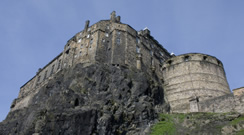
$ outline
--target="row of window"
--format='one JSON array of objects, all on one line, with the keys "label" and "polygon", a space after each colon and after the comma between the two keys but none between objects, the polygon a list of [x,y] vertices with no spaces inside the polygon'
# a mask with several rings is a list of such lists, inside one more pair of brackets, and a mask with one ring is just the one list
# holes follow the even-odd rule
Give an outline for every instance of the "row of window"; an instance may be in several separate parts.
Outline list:
[{"label": "row of window", "polygon": [[[54,66],[53,64],[49,75],[52,75],[54,73],[55,63]],[[42,81],[46,79],[47,78],[48,70],[46,70],[44,74],[44,76],[42,80]],[[57,70],[61,68],[61,59],[60,61],[59,59],[58,63],[57,67],[58,65]],[[41,80],[41,75],[39,75],[37,79],[37,82],[40,82]]]},{"label": "row of window", "polygon": [[[184,56],[183,59],[183,61],[188,62],[191,58],[191,57],[187,55],[188,56]],[[203,56],[202,59],[204,61],[206,61],[208,57],[207,56]],[[173,63],[172,62],[174,61],[170,60],[168,62],[169,65]],[[218,59],[217,62],[219,66],[221,63]]]}]

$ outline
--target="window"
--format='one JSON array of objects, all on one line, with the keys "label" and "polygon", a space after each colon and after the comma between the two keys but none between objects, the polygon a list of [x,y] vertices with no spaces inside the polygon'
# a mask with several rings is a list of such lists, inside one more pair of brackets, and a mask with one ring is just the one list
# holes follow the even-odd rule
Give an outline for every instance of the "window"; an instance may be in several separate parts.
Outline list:
[{"label": "window", "polygon": [[203,60],[207,60],[207,56],[205,56],[204,55]]},{"label": "window", "polygon": [[117,36],[121,35],[120,34],[120,31],[117,31]]},{"label": "window", "polygon": [[44,76],[43,80],[46,79],[48,70],[46,70]]},{"label": "window", "polygon": [[136,46],[136,52],[139,53],[140,53],[140,47],[138,46]]},{"label": "window", "polygon": [[184,59],[185,62],[189,61],[190,56],[189,58],[189,56],[185,56]]},{"label": "window", "polygon": [[153,55],[153,51],[151,49],[150,54],[152,57]]},{"label": "window", "polygon": [[139,37],[136,37],[136,43],[139,44],[140,42],[140,41]]},{"label": "window", "polygon": [[77,106],[79,106],[79,102],[78,98],[76,98],[74,104],[75,108]]},{"label": "window", "polygon": [[172,60],[169,60],[168,63],[170,66],[172,64]]},{"label": "window", "polygon": [[117,45],[120,45],[120,38],[117,38],[116,41]]},{"label": "window", "polygon": [[105,43],[105,39],[102,39],[102,42]]},{"label": "window", "polygon": [[61,65],[61,60],[59,60],[57,69],[59,69]]},{"label": "window", "polygon": [[38,76],[37,81],[38,83],[40,80],[41,76]]},{"label": "window", "polygon": [[81,57],[82,55],[82,51],[81,50],[79,54],[80,54]]},{"label": "window", "polygon": [[93,42],[93,38],[91,38],[90,42],[90,46]]},{"label": "window", "polygon": [[87,38],[90,38],[90,34],[89,35],[88,33]]},{"label": "window", "polygon": [[52,65],[52,68],[50,74],[53,74],[54,69],[55,65]]},{"label": "window", "polygon": [[81,41],[81,39],[79,39],[78,42],[79,44]]},{"label": "window", "polygon": [[109,29],[109,27],[110,29],[109,24],[107,24],[105,29]]},{"label": "window", "polygon": [[151,56],[151,65],[154,66],[154,60]]},{"label": "window", "polygon": [[67,49],[65,53],[68,54],[69,54],[69,48],[68,51]]},{"label": "window", "polygon": [[163,56],[164,56],[163,52],[160,51],[160,55]]},{"label": "window", "polygon": [[160,59],[160,63],[163,64],[164,60],[162,59]]},{"label": "window", "polygon": [[109,34],[107,33],[104,34],[106,35],[104,36],[109,37]]},{"label": "window", "polygon": [[217,61],[218,65],[221,65],[221,63],[218,59]]},{"label": "window", "polygon": [[80,48],[83,48],[83,44],[81,44]]}]

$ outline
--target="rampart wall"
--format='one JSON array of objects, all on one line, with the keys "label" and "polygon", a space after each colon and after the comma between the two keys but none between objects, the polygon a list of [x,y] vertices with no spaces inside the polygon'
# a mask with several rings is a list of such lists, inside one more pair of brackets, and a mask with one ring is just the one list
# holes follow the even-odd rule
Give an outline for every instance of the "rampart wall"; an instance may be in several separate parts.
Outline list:
[{"label": "rampart wall", "polygon": [[239,88],[235,89],[234,88],[233,93],[235,96],[239,96],[244,95],[244,87]]},{"label": "rampart wall", "polygon": [[220,113],[235,112],[244,113],[244,95],[239,96],[235,96],[231,93],[232,94],[228,94],[218,97],[217,97],[203,101],[201,101],[197,103],[198,107],[198,112],[209,112]]}]

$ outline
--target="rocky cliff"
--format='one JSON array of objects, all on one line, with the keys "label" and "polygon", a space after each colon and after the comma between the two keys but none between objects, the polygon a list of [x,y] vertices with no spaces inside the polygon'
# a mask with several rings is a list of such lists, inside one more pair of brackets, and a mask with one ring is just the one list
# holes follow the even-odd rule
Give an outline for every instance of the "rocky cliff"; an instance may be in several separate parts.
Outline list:
[{"label": "rocky cliff", "polygon": [[30,105],[28,107],[10,112],[5,120],[0,125],[0,134],[4,135],[9,134],[29,135],[36,134],[52,134],[66,135],[68,134],[93,135],[100,134],[98,135],[123,134],[148,134],[153,123],[157,122],[159,112],[168,112],[169,108],[164,99],[164,95],[161,83],[159,77],[152,73],[149,74],[135,69],[129,69],[125,67],[99,64],[88,65],[82,64],[77,64],[76,66],[68,69],[64,69],[53,77],[33,98]]}]

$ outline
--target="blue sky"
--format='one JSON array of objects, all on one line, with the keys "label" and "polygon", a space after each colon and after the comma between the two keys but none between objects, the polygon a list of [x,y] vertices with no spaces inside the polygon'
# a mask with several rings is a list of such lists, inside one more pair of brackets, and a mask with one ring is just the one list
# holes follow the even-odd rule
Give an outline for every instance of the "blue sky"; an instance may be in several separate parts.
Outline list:
[{"label": "blue sky", "polygon": [[140,30],[146,27],[150,29],[152,36],[157,40],[170,52],[174,52],[176,55],[193,52],[205,53],[216,57],[223,62],[230,87],[232,89],[244,86],[244,64],[243,60],[244,56],[244,0],[149,0],[91,0],[87,1],[75,0],[20,0],[0,0],[0,37],[1,41],[0,50],[1,50],[0,57],[0,121],[4,120],[9,110],[11,103],[18,95],[19,89],[21,86],[35,75],[38,69],[44,66],[62,51],[65,44],[72,36],[84,28],[85,21],[89,19],[91,24],[93,24],[100,20],[109,19],[111,13],[114,9],[121,17],[121,21],[132,26],[135,30]]}]

